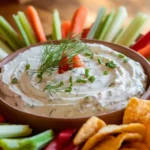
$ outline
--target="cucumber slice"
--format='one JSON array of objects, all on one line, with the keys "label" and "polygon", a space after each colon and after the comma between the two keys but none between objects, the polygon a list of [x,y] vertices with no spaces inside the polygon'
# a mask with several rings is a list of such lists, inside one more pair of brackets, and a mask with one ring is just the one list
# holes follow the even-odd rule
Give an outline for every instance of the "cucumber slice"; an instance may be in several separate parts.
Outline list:
[{"label": "cucumber slice", "polygon": [[53,17],[52,28],[52,39],[55,40],[61,40],[62,39],[61,30],[61,24],[58,10],[55,9],[53,13]]},{"label": "cucumber slice", "polygon": [[138,13],[134,19],[132,21],[124,30],[120,35],[115,41],[115,43],[123,45],[128,47],[131,46],[139,35],[144,25],[148,19],[148,15],[145,14],[141,12],[139,13]]},{"label": "cucumber slice", "polygon": [[29,23],[27,18],[23,12],[18,12],[18,16],[21,23],[24,29],[24,31],[25,31],[28,38],[30,42],[30,44],[34,44],[37,43],[36,37],[32,28],[30,24]]},{"label": "cucumber slice", "polygon": [[105,36],[107,31],[111,24],[114,16],[115,14],[115,10],[113,9],[111,13],[106,16],[104,21],[103,22],[100,35],[98,39],[101,40],[103,40],[104,36]]},{"label": "cucumber slice", "polygon": [[106,9],[103,7],[101,7],[98,12],[98,14],[95,21],[90,30],[87,36],[88,39],[92,39],[95,35],[96,38],[99,34],[99,29],[97,28],[100,28],[102,19],[105,13]]},{"label": "cucumber slice", "polygon": [[110,42],[112,42],[112,40],[113,40],[115,36],[121,28],[123,24],[123,21],[124,23],[126,16],[127,18],[127,12],[125,7],[122,6],[120,7],[119,8],[115,14],[111,23],[111,24],[108,29],[105,36],[104,36],[103,40]]},{"label": "cucumber slice", "polygon": [[32,133],[32,129],[30,129],[28,125],[7,125],[3,124],[5,125],[0,125],[0,138],[12,138],[26,136],[30,135]]},{"label": "cucumber slice", "polygon": [[22,37],[27,47],[28,46],[30,45],[30,42],[25,31],[24,30],[24,29],[20,21],[18,16],[17,15],[13,15],[13,17],[20,31]]}]

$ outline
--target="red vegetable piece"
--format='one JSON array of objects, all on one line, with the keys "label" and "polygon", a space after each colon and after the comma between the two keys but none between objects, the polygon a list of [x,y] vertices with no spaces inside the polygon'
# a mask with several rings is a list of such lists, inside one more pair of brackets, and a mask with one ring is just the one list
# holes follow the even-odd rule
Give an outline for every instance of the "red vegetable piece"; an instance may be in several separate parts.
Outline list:
[{"label": "red vegetable piece", "polygon": [[64,148],[62,149],[65,150],[80,150],[80,147],[78,146],[73,145],[73,143],[71,143]]},{"label": "red vegetable piece", "polygon": [[138,53],[139,53],[145,57],[145,58],[149,58],[150,56],[150,44],[148,44],[148,45],[138,51]]},{"label": "red vegetable piece", "polygon": [[74,56],[72,60],[73,66],[73,68],[76,68],[85,67],[84,62],[80,60],[80,59],[79,55],[75,55],[77,56]]},{"label": "red vegetable piece", "polygon": [[70,30],[71,24],[71,22],[69,21],[64,21],[61,25],[62,38],[66,38],[67,37]]},{"label": "red vegetable piece", "polygon": [[130,47],[131,48],[137,51],[143,48],[148,44],[150,44],[150,30],[148,33],[144,35],[140,38],[139,39],[135,44]]},{"label": "red vegetable piece", "polygon": [[90,30],[90,28],[87,28],[83,30],[82,34],[82,38],[86,38]]},{"label": "red vegetable piece", "polygon": [[47,147],[43,150],[62,150],[62,148],[60,144],[59,143],[58,138],[56,138],[51,142],[49,142],[51,143],[47,145]]},{"label": "red vegetable piece", "polygon": [[5,122],[5,121],[4,117],[0,114],[0,122]]}]

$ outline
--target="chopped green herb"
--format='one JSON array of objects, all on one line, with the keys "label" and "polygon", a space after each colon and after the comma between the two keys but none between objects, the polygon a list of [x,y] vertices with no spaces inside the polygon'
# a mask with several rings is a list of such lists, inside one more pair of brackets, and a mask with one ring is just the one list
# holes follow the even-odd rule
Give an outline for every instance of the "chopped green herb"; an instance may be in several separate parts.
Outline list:
[{"label": "chopped green herb", "polygon": [[110,68],[112,69],[116,68],[117,65],[112,61],[110,61],[105,64],[105,65]]},{"label": "chopped green herb", "polygon": [[124,59],[124,63],[127,63],[129,60],[126,56]]},{"label": "chopped green herb", "polygon": [[17,78],[13,78],[11,82],[12,84],[16,84],[18,82]]},{"label": "chopped green herb", "polygon": [[89,81],[93,83],[95,80],[95,76],[90,76]]},{"label": "chopped green herb", "polygon": [[101,64],[102,64],[102,62],[101,58],[98,58],[98,63]]},{"label": "chopped green herb", "polygon": [[72,90],[73,82],[72,77],[71,75],[69,79],[70,83],[70,85],[66,90],[65,88],[65,92],[71,92]]},{"label": "chopped green herb", "polygon": [[104,75],[108,75],[108,71],[104,71]]},{"label": "chopped green herb", "polygon": [[93,53],[88,51],[88,52],[85,53],[85,55],[90,57],[92,60],[93,56]]},{"label": "chopped green herb", "polygon": [[66,92],[71,92],[72,91],[72,87],[68,87],[65,91]]},{"label": "chopped green herb", "polygon": [[123,58],[125,58],[125,55],[120,53],[119,52],[118,57]]},{"label": "chopped green herb", "polygon": [[30,64],[26,64],[26,70],[29,70],[30,68]]},{"label": "chopped green herb", "polygon": [[85,76],[88,77],[89,77],[89,69],[87,67],[85,70]]},{"label": "chopped green herb", "polygon": [[37,78],[42,78],[42,74],[40,73],[38,73],[37,76]]},{"label": "chopped green herb", "polygon": [[86,83],[88,81],[84,79],[79,79],[81,78],[77,79],[77,82],[80,83]]}]

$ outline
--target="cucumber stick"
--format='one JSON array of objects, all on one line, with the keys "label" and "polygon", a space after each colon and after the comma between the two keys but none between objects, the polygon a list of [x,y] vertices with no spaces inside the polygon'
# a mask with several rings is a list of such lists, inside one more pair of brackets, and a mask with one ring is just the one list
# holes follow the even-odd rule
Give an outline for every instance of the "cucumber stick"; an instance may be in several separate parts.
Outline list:
[{"label": "cucumber stick", "polygon": [[99,30],[101,25],[101,22],[106,10],[104,7],[101,7],[98,12],[98,14],[95,21],[90,30],[87,36],[88,39],[90,39],[94,38],[95,35],[96,39],[99,35],[99,31],[100,32]]},{"label": "cucumber stick", "polygon": [[109,42],[113,42],[111,41],[113,40],[115,36],[121,28],[123,24],[123,23],[125,20],[127,16],[127,12],[125,7],[123,6],[119,7],[119,8],[115,14],[111,23],[111,24],[108,29],[103,39],[104,40]]},{"label": "cucumber stick", "polygon": [[133,43],[139,35],[144,25],[148,18],[148,15],[145,14],[141,12],[137,14],[137,15],[132,21],[124,30],[118,37],[114,42],[118,44],[120,44],[128,47],[132,45],[130,44],[134,44]]},{"label": "cucumber stick", "polygon": [[30,42],[26,33],[24,30],[24,29],[19,19],[18,15],[13,15],[13,17],[19,30],[24,41],[26,46],[29,46],[30,44]]},{"label": "cucumber stick", "polygon": [[32,137],[20,139],[0,139],[0,147],[5,150],[39,150],[41,149],[47,144],[54,138],[54,134],[52,130],[48,130],[44,132],[39,134]]},{"label": "cucumber stick", "polygon": [[12,138],[26,136],[30,135],[32,133],[32,129],[30,129],[28,125],[7,125],[3,124],[5,125],[0,125],[0,138]]},{"label": "cucumber stick", "polygon": [[31,23],[29,23],[27,18],[23,12],[18,12],[18,16],[21,23],[25,32],[26,32],[26,34],[30,42],[30,44],[35,44],[37,42],[36,37],[32,28],[30,24]]},{"label": "cucumber stick", "polygon": [[101,32],[98,39],[101,40],[103,40],[106,33],[112,22],[113,18],[115,14],[115,10],[113,9],[111,13],[106,16],[102,24],[101,31]]},{"label": "cucumber stick", "polygon": [[10,38],[16,45],[17,48],[17,45],[19,49],[20,48],[24,46],[24,44],[22,40],[21,42],[19,35],[17,33],[7,21],[4,17],[0,16],[0,25],[4,31],[8,34]]},{"label": "cucumber stick", "polygon": [[61,24],[58,10],[55,9],[53,13],[53,17],[52,28],[52,39],[55,40],[61,40],[62,39],[61,30]]}]

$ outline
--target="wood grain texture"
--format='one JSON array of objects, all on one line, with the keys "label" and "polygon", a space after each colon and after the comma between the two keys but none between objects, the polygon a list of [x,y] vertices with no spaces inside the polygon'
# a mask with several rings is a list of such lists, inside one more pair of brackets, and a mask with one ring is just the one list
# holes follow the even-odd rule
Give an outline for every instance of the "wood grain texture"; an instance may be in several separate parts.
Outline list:
[{"label": "wood grain texture", "polygon": [[[46,34],[50,34],[51,33],[52,21],[52,15],[53,9],[57,8],[59,10],[60,14],[61,20],[71,20],[72,16],[74,12],[80,5],[86,5],[89,11],[87,20],[85,26],[86,27],[90,26],[91,24],[95,19],[99,7],[103,6],[107,8],[107,12],[111,11],[112,7],[117,9],[121,5],[126,7],[128,11],[128,18],[125,22],[126,26],[134,16],[140,11],[147,13],[150,17],[150,0],[141,0],[143,1],[137,0],[33,0],[30,2],[21,5],[16,2],[13,0],[1,0],[0,7],[0,15],[4,16],[16,29],[16,26],[12,17],[12,14],[16,14],[18,10],[22,11],[26,11],[26,7],[29,5],[34,5],[37,10],[40,17]],[[147,32],[150,28],[150,18],[143,30],[143,33]]]}]

